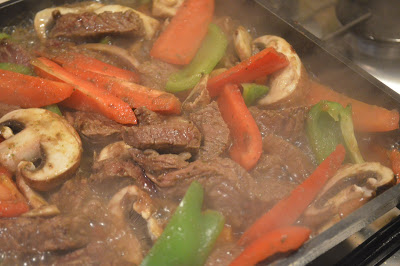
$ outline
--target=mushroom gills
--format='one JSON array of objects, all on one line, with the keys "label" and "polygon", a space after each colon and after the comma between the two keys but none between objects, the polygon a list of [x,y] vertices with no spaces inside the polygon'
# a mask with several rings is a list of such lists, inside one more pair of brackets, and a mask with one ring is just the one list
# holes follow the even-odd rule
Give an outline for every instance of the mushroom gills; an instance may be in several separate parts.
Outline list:
[{"label": "mushroom gills", "polygon": [[395,180],[395,176],[393,172],[390,168],[384,166],[377,162],[366,162],[366,163],[347,165],[338,170],[334,177],[329,180],[317,197],[313,204],[310,205],[303,215],[303,222],[308,225],[316,229],[320,232],[328,228],[341,219],[358,208],[373,197],[383,189],[392,185]]},{"label": "mushroom gills", "polygon": [[[0,163],[13,173],[19,172],[29,186],[37,190],[42,191],[49,190],[60,184],[74,172],[79,166],[82,153],[82,144],[78,134],[65,119],[47,110],[38,108],[32,108],[30,109],[21,109],[13,111],[3,116],[0,120],[0,128],[5,125],[19,124],[24,126],[22,130],[0,143]],[[40,164],[35,166],[34,162],[40,160]]]}]

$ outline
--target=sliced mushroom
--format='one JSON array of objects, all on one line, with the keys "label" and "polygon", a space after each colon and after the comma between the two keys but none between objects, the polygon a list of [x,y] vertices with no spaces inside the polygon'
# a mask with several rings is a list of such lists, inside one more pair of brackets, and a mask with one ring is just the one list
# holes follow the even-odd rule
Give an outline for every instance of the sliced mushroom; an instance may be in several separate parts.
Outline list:
[{"label": "sliced mushroom", "polygon": [[256,47],[261,46],[264,48],[273,47],[279,52],[284,54],[287,58],[289,62],[288,66],[270,75],[268,82],[270,89],[269,93],[258,101],[258,105],[278,105],[283,103],[288,104],[295,103],[302,100],[303,96],[303,90],[306,90],[309,85],[308,77],[307,73],[298,56],[290,44],[285,41],[284,39],[277,36],[269,35],[265,35],[254,40],[253,43]]},{"label": "sliced mushroom", "polygon": [[130,156],[129,149],[132,147],[123,142],[124,141],[119,141],[110,144],[103,148],[99,154],[96,159],[96,161],[100,161],[112,158],[130,158]]},{"label": "sliced mushroom", "polygon": [[161,24],[155,19],[131,8],[119,5],[105,5],[95,2],[87,4],[79,5],[68,7],[61,7],[49,8],[42,10],[35,15],[34,22],[34,26],[40,40],[44,42],[47,38],[46,32],[49,26],[54,22],[53,15],[53,11],[58,11],[62,15],[66,14],[71,13],[77,14],[87,12],[94,12],[98,14],[108,11],[111,12],[119,12],[132,11],[136,13],[142,20],[145,32],[146,39],[151,39]]},{"label": "sliced mushroom", "polygon": [[202,108],[209,104],[211,102],[211,98],[207,89],[207,84],[209,76],[210,75],[204,75],[196,85],[191,91],[190,93],[182,104],[182,108],[183,112],[188,113],[193,112],[198,109]]},{"label": "sliced mushroom", "polygon": [[321,231],[326,229],[344,217],[358,208],[367,201],[375,196],[379,190],[394,184],[395,180],[395,175],[391,169],[376,162],[365,162],[367,163],[348,165],[342,167],[327,183],[317,197],[313,204],[305,211],[303,219],[304,223]]},{"label": "sliced mushroom", "polygon": [[185,0],[153,0],[152,13],[153,16],[160,17],[174,17],[177,11],[184,1]]},{"label": "sliced mushroom", "polygon": [[241,61],[243,61],[251,57],[252,53],[252,38],[249,32],[243,26],[239,26],[234,33],[233,39],[234,41],[235,50]]},{"label": "sliced mushroom", "polygon": [[60,214],[60,211],[56,205],[51,205],[40,195],[29,187],[18,170],[16,177],[16,183],[19,189],[28,201],[29,205],[33,209],[28,212],[23,214],[23,216],[28,217],[47,217],[54,216]]},{"label": "sliced mushroom", "polygon": [[[18,170],[29,186],[40,191],[45,191],[51,189],[60,184],[74,172],[79,167],[82,151],[82,145],[78,134],[66,120],[59,116],[47,110],[38,108],[32,108],[30,109],[21,109],[13,111],[7,114],[0,119],[0,128],[4,126],[8,127],[15,131],[13,136],[0,143],[0,163],[10,171],[14,173]],[[40,163],[37,167],[33,163]]]},{"label": "sliced mushroom", "polygon": [[157,220],[156,216],[156,212],[157,208],[148,194],[141,190],[136,186],[129,186],[122,189],[113,196],[109,203],[108,207],[112,215],[119,221],[124,221],[125,219],[123,210],[122,205],[123,200],[127,197],[132,198],[133,202],[132,208],[136,212],[144,219],[147,221],[147,225],[149,234],[152,240],[155,241],[161,235],[163,230],[161,222]]}]

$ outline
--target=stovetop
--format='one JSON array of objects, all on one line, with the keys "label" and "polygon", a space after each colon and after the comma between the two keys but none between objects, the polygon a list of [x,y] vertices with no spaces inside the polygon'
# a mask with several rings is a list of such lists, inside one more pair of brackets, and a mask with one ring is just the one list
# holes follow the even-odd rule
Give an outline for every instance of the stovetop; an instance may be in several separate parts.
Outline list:
[{"label": "stovetop", "polygon": [[[326,46],[337,51],[396,92],[400,94],[400,75],[398,74],[400,69],[400,39],[398,39],[398,24],[394,20],[396,31],[392,31],[393,39],[396,44],[380,41],[373,42],[369,40],[362,40],[374,37],[362,37],[357,28],[371,20],[378,20],[381,13],[376,14],[371,10],[369,6],[364,8],[361,3],[361,9],[345,21],[341,22],[338,18],[338,4],[345,2],[358,3],[374,2],[375,6],[378,2],[391,8],[385,8],[385,13],[388,9],[395,10],[391,12],[400,14],[400,2],[396,0],[398,4],[395,7],[392,0],[367,1],[333,0],[284,0],[278,1],[268,0],[270,6],[277,14],[291,22],[298,24],[324,42]],[[388,32],[386,24],[382,22],[382,27],[386,26],[382,31]],[[375,28],[371,30],[378,30]]]}]

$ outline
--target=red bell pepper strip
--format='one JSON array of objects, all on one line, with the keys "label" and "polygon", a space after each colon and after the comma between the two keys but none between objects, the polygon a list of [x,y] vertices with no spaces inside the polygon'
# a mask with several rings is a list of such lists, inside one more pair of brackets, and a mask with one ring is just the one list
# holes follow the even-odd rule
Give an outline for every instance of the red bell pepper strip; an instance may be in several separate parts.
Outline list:
[{"label": "red bell pepper strip", "polygon": [[184,65],[189,64],[195,55],[208,31],[208,26],[212,20],[214,9],[214,0],[186,0],[178,10],[165,30],[161,34],[152,47],[150,54],[153,57],[172,64]]},{"label": "red bell pepper strip", "polygon": [[278,52],[273,48],[266,48],[255,55],[233,67],[212,78],[208,82],[208,88],[211,98],[219,95],[222,89],[226,84],[231,83],[235,84],[251,82],[257,79],[261,78],[287,66],[288,65],[288,61],[284,55]]},{"label": "red bell pepper strip", "polygon": [[12,180],[11,175],[4,167],[0,166],[0,217],[15,217],[20,215],[30,210],[26,200],[23,196],[18,190]]},{"label": "red bell pepper strip", "polygon": [[265,234],[253,242],[247,247],[245,249],[229,266],[249,266],[254,265],[259,262],[266,259],[274,254],[296,250],[301,247],[302,244],[308,240],[311,230],[305,227],[295,226],[289,226],[276,229]]},{"label": "red bell pepper strip", "polygon": [[399,128],[399,113],[394,110],[391,111],[384,108],[373,105],[370,105],[354,99],[334,91],[325,86],[315,82],[312,82],[306,100],[308,104],[313,105],[322,100],[326,100],[340,103],[344,108],[350,103],[352,107],[353,121],[355,130],[361,132],[382,132],[394,130]]},{"label": "red bell pepper strip", "polygon": [[101,74],[122,79],[127,81],[136,82],[140,81],[139,75],[137,73],[119,68],[96,59],[79,53],[68,52],[64,54],[56,56],[45,55],[44,57],[50,58],[53,61],[63,66],[67,65],[84,70],[90,71]]},{"label": "red bell pepper strip", "polygon": [[258,161],[262,153],[262,139],[261,134],[252,116],[245,103],[238,86],[233,84],[229,84],[225,86],[217,100],[220,112],[224,120],[227,124],[230,130],[231,135],[233,139],[233,144],[230,150],[230,154],[231,158],[247,170],[252,169]]},{"label": "red bell pepper strip", "polygon": [[281,200],[277,204],[254,223],[251,227],[247,229],[239,240],[239,245],[245,245],[257,239],[267,232],[283,226],[288,226],[294,224],[307,207],[311,203],[327,181],[335,174],[341,165],[345,157],[345,148],[340,143],[336,148],[316,169],[304,182],[296,187],[287,198]]},{"label": "red bell pepper strip", "polygon": [[4,70],[0,70],[0,102],[1,102],[13,105],[18,105],[24,108],[40,107],[60,102],[70,96],[74,89],[71,85],[26,75]]},{"label": "red bell pepper strip", "polygon": [[61,104],[74,109],[85,111],[102,113],[101,114],[122,124],[136,124],[137,122],[135,114],[128,104],[104,90],[98,88],[92,83],[82,79],[68,72],[63,68],[54,62],[46,58],[42,57],[31,62],[35,67],[40,69],[46,73],[74,86],[76,90],[72,94],[68,99],[64,100]]},{"label": "red bell pepper strip", "polygon": [[400,178],[400,151],[396,149],[393,149],[390,153],[390,158],[392,166],[392,169],[394,173],[397,177],[397,183],[399,183],[400,181],[399,176]]},{"label": "red bell pepper strip", "polygon": [[181,111],[181,103],[177,97],[172,94],[159,90],[153,89],[120,79],[89,71],[83,70],[74,67],[66,66],[64,68],[69,72],[83,79],[93,82],[98,87],[107,91],[129,104],[130,108],[137,108],[143,106],[153,111],[168,114],[179,114]]}]

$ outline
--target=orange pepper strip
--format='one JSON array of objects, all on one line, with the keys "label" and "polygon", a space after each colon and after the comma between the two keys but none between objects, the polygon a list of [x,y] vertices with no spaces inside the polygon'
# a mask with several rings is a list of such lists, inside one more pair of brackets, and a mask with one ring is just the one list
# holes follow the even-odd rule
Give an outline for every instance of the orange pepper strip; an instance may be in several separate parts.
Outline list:
[{"label": "orange pepper strip", "polygon": [[15,217],[20,215],[30,210],[26,200],[22,194],[18,190],[12,180],[10,172],[8,172],[6,168],[0,166],[0,217]]},{"label": "orange pepper strip", "polygon": [[109,118],[114,120],[119,123],[124,124],[136,124],[137,122],[135,114],[128,104],[104,90],[98,88],[92,83],[82,79],[68,72],[63,68],[54,62],[46,58],[42,57],[32,61],[32,65],[47,73],[47,75],[53,76],[65,82],[75,86],[76,89],[68,99],[64,100],[61,104],[74,109],[83,111],[96,112],[100,113]]},{"label": "orange pepper strip", "polygon": [[231,158],[247,170],[252,169],[258,161],[262,153],[262,139],[261,134],[252,116],[245,103],[238,86],[233,84],[229,84],[225,86],[217,100],[220,112],[224,120],[227,124],[230,130],[231,135],[233,139],[233,144],[230,150],[230,154]]},{"label": "orange pepper strip", "polygon": [[271,256],[277,253],[282,252],[286,252],[296,250],[301,247],[302,244],[308,240],[311,230],[305,227],[295,226],[289,226],[276,229],[267,233],[259,238],[253,242],[232,262],[231,262],[229,266],[249,266],[254,265],[259,262],[266,259]]},{"label": "orange pepper strip", "polygon": [[353,121],[355,130],[361,132],[382,132],[394,130],[399,128],[399,114],[396,110],[391,111],[384,108],[373,105],[370,105],[341,94],[332,90],[327,87],[315,82],[312,82],[306,100],[311,105],[315,104],[322,100],[334,101],[340,103],[344,107],[351,103],[352,109]]},{"label": "orange pepper strip", "polygon": [[53,81],[37,77],[30,76],[4,70],[0,70],[0,102],[6,103],[12,105],[17,105],[25,108],[40,107],[57,103],[65,99],[71,95],[74,89],[74,87],[68,84]]},{"label": "orange pepper strip", "polygon": [[190,63],[200,47],[202,42],[206,35],[208,30],[208,26],[212,20],[214,9],[214,0],[185,0],[165,30],[161,34],[152,47],[150,54],[153,57],[172,64],[185,65]]},{"label": "orange pepper strip", "polygon": [[208,84],[208,89],[211,97],[218,96],[225,85],[229,83],[237,84],[242,83],[251,82],[257,79],[262,78],[274,72],[287,66],[289,63],[285,56],[277,51],[273,48],[266,48],[248,59],[227,70],[216,76],[209,79]]},{"label": "orange pepper strip", "polygon": [[277,228],[294,224],[299,217],[313,200],[325,184],[338,170],[345,158],[345,148],[340,143],[336,148],[315,170],[304,182],[296,187],[287,198],[281,200],[271,209],[256,221],[251,227],[247,229],[239,240],[239,245],[245,245],[257,239],[266,233]]},{"label": "orange pepper strip", "polygon": [[144,106],[153,111],[168,114],[179,114],[181,111],[181,103],[177,97],[172,94],[159,90],[153,89],[120,79],[89,71],[83,70],[65,64],[64,68],[71,73],[83,79],[93,82],[98,88],[105,89],[125,102],[128,103],[131,108],[136,108]]}]

